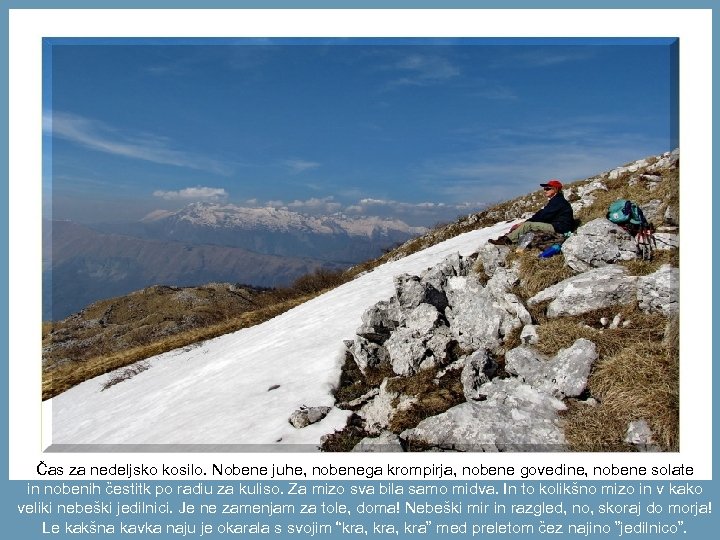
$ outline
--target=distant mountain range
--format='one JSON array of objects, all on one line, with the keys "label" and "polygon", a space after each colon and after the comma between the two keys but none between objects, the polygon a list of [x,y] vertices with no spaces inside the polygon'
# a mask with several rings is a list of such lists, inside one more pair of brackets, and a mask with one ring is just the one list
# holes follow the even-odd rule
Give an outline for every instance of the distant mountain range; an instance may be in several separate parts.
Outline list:
[{"label": "distant mountain range", "polygon": [[261,254],[289,257],[308,257],[322,261],[343,264],[352,264],[378,255],[382,250],[426,231],[424,227],[412,227],[401,221],[372,217],[351,218],[341,214],[318,217],[272,207],[250,208],[226,204],[204,203],[194,203],[177,212],[155,211],[137,223],[99,226],[99,230],[153,240],[219,245],[246,249]]},{"label": "distant mountain range", "polygon": [[412,227],[400,221],[369,217],[355,219],[340,215],[314,217],[276,208],[247,208],[231,205],[196,203],[176,212],[156,211],[136,223],[83,225],[67,221],[45,222],[43,234],[43,320],[56,320],[78,311],[93,301],[121,295],[153,285],[190,286],[214,281],[273,287],[288,284],[298,277],[321,267],[339,268],[378,256],[383,250],[424,232],[423,227]]}]

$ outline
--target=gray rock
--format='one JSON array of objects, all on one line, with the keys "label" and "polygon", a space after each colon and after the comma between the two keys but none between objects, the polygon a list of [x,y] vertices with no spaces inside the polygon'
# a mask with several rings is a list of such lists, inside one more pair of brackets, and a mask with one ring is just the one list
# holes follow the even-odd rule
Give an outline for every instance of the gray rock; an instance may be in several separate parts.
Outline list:
[{"label": "gray rock", "polygon": [[577,272],[583,272],[595,267],[599,267],[625,260],[632,260],[636,258],[636,242],[624,229],[604,218],[597,218],[582,226],[562,244],[562,252],[568,265]]},{"label": "gray rock", "polygon": [[602,180],[596,179],[584,185],[577,188],[577,194],[579,198],[586,198],[592,193],[596,191],[607,191],[608,189],[605,183]]},{"label": "gray rock", "polygon": [[575,213],[581,209],[589,206],[593,204],[595,200],[594,192],[599,191],[607,191],[607,186],[602,180],[596,179],[587,184],[577,187],[576,194],[579,199],[571,203],[572,208]]},{"label": "gray rock", "polygon": [[536,326],[532,324],[526,324],[521,332],[520,337],[521,343],[524,345],[535,345],[539,342],[539,338]]},{"label": "gray rock", "polygon": [[502,297],[510,289],[519,282],[519,273],[516,266],[511,268],[503,267],[498,267],[488,281],[485,286],[489,293],[498,298]]},{"label": "gray rock", "polygon": [[435,306],[438,310],[443,311],[447,305],[447,299],[443,293],[430,283],[426,282],[422,282],[420,277],[407,274],[402,274],[394,278],[395,292],[400,308],[404,312],[409,312],[423,303],[427,303]]},{"label": "gray rock", "polygon": [[663,223],[666,225],[672,225],[674,226],[679,224],[679,218],[677,208],[672,206],[668,205],[663,216]]},{"label": "gray rock", "polygon": [[396,330],[385,343],[385,347],[388,353],[390,363],[395,374],[402,375],[412,375],[418,371],[422,362],[425,358],[428,349],[425,344],[425,340],[426,336],[421,336],[407,328],[401,327]]},{"label": "gray rock", "polygon": [[680,153],[679,147],[671,152],[667,152],[661,155],[659,159],[654,163],[647,167],[647,171],[660,171],[664,169],[669,169],[676,168],[678,165]]},{"label": "gray rock", "polygon": [[289,421],[294,427],[300,429],[317,422],[323,419],[328,414],[332,407],[323,406],[315,407],[307,407],[303,406],[291,414]]},{"label": "gray rock", "polygon": [[370,341],[362,336],[358,336],[355,340],[353,346],[350,351],[356,364],[362,373],[366,374],[368,368],[377,368],[382,364],[390,361],[385,347],[376,343]]},{"label": "gray rock", "polygon": [[644,215],[648,222],[656,224],[659,224],[663,222],[663,201],[656,199],[652,200],[642,204],[641,207]]},{"label": "gray rock", "polygon": [[502,344],[502,338],[513,329],[519,327],[525,322],[530,322],[530,315],[516,296],[509,293],[500,293],[501,288],[483,288],[475,276],[449,278],[446,291],[449,305],[445,312],[451,330],[463,348],[474,350],[484,347],[496,352]]},{"label": "gray rock", "polygon": [[370,341],[381,344],[388,338],[391,332],[398,326],[399,315],[399,310],[396,303],[387,301],[380,301],[365,311],[361,318],[362,324],[355,333]]},{"label": "gray rock", "polygon": [[646,159],[642,159],[634,162],[626,166],[616,168],[612,170],[607,174],[610,179],[615,179],[621,176],[622,174],[630,172],[630,173],[635,172],[642,168],[648,167],[649,163]]},{"label": "gray rock", "polygon": [[395,433],[384,431],[377,437],[367,437],[361,440],[352,450],[352,452],[404,452],[400,439]]},{"label": "gray rock", "polygon": [[528,300],[528,305],[534,305],[551,299],[547,309],[547,317],[556,317],[566,315],[577,315],[598,309],[613,306],[627,304],[636,300],[637,292],[637,277],[627,275],[627,271],[624,267],[611,265],[596,269],[571,277],[543,290]]},{"label": "gray rock", "polygon": [[637,298],[641,310],[651,312],[660,312],[668,316],[679,313],[679,269],[668,265],[664,265],[654,273],[646,276],[638,277]]},{"label": "gray rock", "polygon": [[433,287],[439,291],[444,289],[448,277],[457,276],[464,276],[468,274],[473,262],[470,257],[463,257],[458,253],[454,253],[446,257],[442,262],[428,269],[420,275],[420,281]]},{"label": "gray rock", "polygon": [[584,391],[591,368],[598,356],[595,344],[589,340],[580,338],[570,348],[560,350],[552,359],[547,357],[531,347],[524,346],[518,347],[507,352],[505,369],[509,373],[516,375],[539,391],[550,394],[561,399],[565,397],[578,396]]},{"label": "gray rock", "polygon": [[629,423],[624,441],[629,444],[632,444],[639,451],[659,451],[660,449],[653,439],[651,429],[647,422],[643,418],[638,420],[634,420]]},{"label": "gray rock", "polygon": [[481,387],[490,380],[497,368],[496,363],[487,350],[482,349],[477,351],[465,359],[460,378],[466,400],[471,401],[480,401],[486,397],[482,392]]},{"label": "gray rock", "polygon": [[679,248],[679,235],[671,233],[660,232],[656,232],[654,235],[656,242],[656,249],[661,250],[670,250]]},{"label": "gray rock", "polygon": [[485,275],[489,278],[493,276],[497,268],[501,268],[506,266],[506,260],[512,249],[508,246],[496,246],[492,244],[485,244],[478,250],[478,260],[481,261]]},{"label": "gray rock", "polygon": [[362,407],[358,413],[365,420],[365,432],[372,434],[378,434],[387,428],[394,415],[399,411],[409,408],[416,400],[414,397],[406,396],[399,393],[390,391],[387,387],[390,379],[385,379],[380,385],[378,394],[368,403]]},{"label": "gray rock", "polygon": [[425,419],[414,428],[401,432],[400,437],[410,443],[429,445],[442,450],[471,451],[566,451],[567,446],[557,413],[565,408],[561,401],[539,391],[517,379],[494,379],[483,386],[483,391],[487,396],[486,401],[468,402],[458,405],[439,415]]},{"label": "gray rock", "polygon": [[435,328],[441,324],[441,314],[434,305],[423,303],[415,308],[405,317],[404,324],[406,328],[420,335],[427,335]]},{"label": "gray rock", "polygon": [[426,347],[430,354],[433,360],[435,365],[439,366],[444,365],[451,359],[451,352],[453,348],[457,343],[450,329],[446,326],[438,326],[433,332],[430,337],[425,343]]}]

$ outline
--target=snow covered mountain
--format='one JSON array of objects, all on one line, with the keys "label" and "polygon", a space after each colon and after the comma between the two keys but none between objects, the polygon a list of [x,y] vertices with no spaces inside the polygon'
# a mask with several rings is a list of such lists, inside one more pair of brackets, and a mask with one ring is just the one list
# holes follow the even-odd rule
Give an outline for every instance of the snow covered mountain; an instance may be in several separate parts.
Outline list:
[{"label": "snow covered mountain", "polygon": [[337,386],[344,357],[343,339],[352,338],[364,311],[368,306],[391,295],[393,291],[393,276],[406,272],[418,273],[436,264],[452,253],[469,254],[508,227],[505,223],[466,233],[399,260],[388,263],[263,324],[146,360],[147,369],[120,383],[101,390],[113,373],[89,380],[44,403],[46,418],[52,418],[52,442],[58,449],[79,445],[146,445],[157,444],[188,445],[230,446],[259,445],[306,445],[316,449],[322,436],[344,426],[348,412],[334,408],[322,421],[302,429],[294,428],[287,420],[300,406],[333,405],[332,389]]},{"label": "snow covered mountain", "polygon": [[427,230],[423,227],[412,227],[399,220],[384,219],[379,217],[367,217],[351,218],[343,214],[336,214],[321,217],[306,215],[281,208],[267,207],[258,208],[242,207],[230,204],[200,202],[191,204],[177,212],[155,211],[141,220],[145,223],[156,223],[164,221],[175,224],[184,223],[201,227],[224,228],[232,228],[248,230],[263,229],[269,231],[283,232],[300,231],[317,234],[332,234],[345,233],[351,236],[364,236],[369,237],[399,233],[410,235],[421,234]]},{"label": "snow covered mountain", "polygon": [[426,232],[425,227],[412,227],[401,221],[372,217],[351,218],[343,214],[312,216],[285,209],[272,207],[252,208],[233,205],[203,202],[191,204],[176,212],[154,211],[138,223],[124,226],[120,231],[115,225],[115,231],[143,238],[172,242],[219,245],[245,249],[261,254],[288,257],[308,257],[319,261],[346,264],[352,264],[379,256],[383,250],[405,241],[412,237]]}]

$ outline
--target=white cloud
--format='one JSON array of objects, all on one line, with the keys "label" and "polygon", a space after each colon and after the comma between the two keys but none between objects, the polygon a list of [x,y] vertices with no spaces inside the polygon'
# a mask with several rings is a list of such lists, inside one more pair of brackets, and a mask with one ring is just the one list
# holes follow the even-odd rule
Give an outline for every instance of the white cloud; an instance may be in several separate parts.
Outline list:
[{"label": "white cloud", "polygon": [[333,196],[329,196],[322,198],[312,198],[305,200],[295,200],[287,204],[287,207],[297,211],[311,212],[315,213],[319,212],[328,213],[334,213],[339,211],[342,209],[343,205],[335,201]]},{"label": "white cloud", "polygon": [[176,191],[167,191],[157,190],[152,194],[156,197],[172,201],[190,201],[207,200],[214,201],[226,199],[228,195],[224,188],[217,188],[197,186]]},{"label": "white cloud", "polygon": [[374,205],[381,206],[392,205],[396,204],[395,201],[389,200],[378,199],[368,198],[364,198],[359,201],[359,204],[364,206],[367,205]]},{"label": "white cloud", "polygon": [[371,215],[401,219],[410,224],[427,226],[440,222],[453,220],[462,214],[478,211],[485,207],[485,203],[461,202],[456,204],[446,203],[423,202],[415,203],[404,202],[387,199],[363,198],[356,203],[345,208],[345,213],[356,215]]},{"label": "white cloud", "polygon": [[136,133],[124,133],[120,130],[97,120],[66,112],[54,111],[43,113],[43,132],[49,135],[67,140],[89,149],[110,154],[162,164],[201,170],[228,176],[231,172],[229,166],[219,161],[172,148],[168,139],[157,135]]},{"label": "white cloud", "polygon": [[291,159],[284,162],[286,166],[290,168],[294,172],[299,173],[319,168],[321,164],[316,162],[298,159]]}]

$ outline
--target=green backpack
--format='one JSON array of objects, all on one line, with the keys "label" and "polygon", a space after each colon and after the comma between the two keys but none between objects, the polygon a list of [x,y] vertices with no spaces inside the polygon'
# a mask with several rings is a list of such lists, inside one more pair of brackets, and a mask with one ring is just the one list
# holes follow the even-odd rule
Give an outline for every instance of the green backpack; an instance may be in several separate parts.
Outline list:
[{"label": "green backpack", "polygon": [[625,229],[629,234],[635,238],[636,244],[637,256],[645,260],[652,260],[656,244],[656,240],[654,236],[654,226],[648,222],[639,206],[635,203],[631,201],[623,199],[619,199],[610,204],[607,213],[607,219]]},{"label": "green backpack", "polygon": [[648,223],[640,207],[635,203],[629,200],[623,199],[619,199],[610,204],[607,214],[607,219],[614,223],[621,225],[628,224],[642,226],[647,226]]}]

